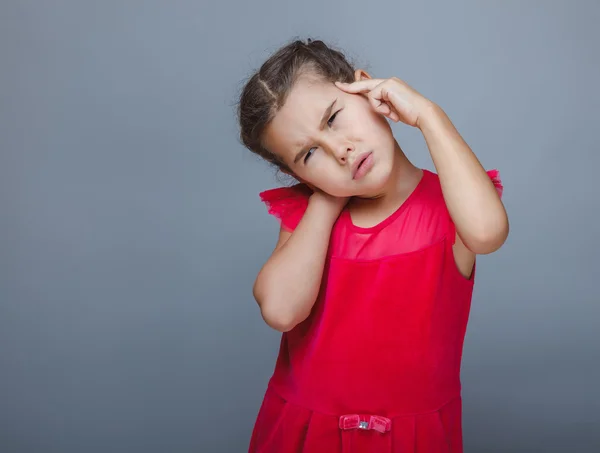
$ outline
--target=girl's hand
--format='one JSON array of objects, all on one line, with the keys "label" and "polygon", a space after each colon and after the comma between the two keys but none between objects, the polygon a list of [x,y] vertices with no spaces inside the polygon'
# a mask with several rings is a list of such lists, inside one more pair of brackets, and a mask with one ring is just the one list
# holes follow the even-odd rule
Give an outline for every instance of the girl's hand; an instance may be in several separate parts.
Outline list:
[{"label": "girl's hand", "polygon": [[311,186],[310,186],[314,193],[310,196],[309,203],[314,204],[321,206],[325,209],[327,213],[331,214],[334,219],[338,217],[348,202],[350,197],[335,197],[324,192]]},{"label": "girl's hand", "polygon": [[395,122],[401,121],[408,125],[420,128],[420,121],[431,110],[434,105],[431,101],[426,98],[398,78],[393,77],[388,79],[365,79],[351,83],[335,82],[336,86],[345,92],[355,94],[361,93],[365,94],[374,110]]}]

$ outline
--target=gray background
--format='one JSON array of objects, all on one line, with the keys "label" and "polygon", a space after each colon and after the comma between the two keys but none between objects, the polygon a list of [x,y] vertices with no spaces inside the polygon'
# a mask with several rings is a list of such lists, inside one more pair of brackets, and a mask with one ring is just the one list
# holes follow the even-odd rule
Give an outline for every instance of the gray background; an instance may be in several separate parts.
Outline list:
[{"label": "gray background", "polygon": [[[275,49],[295,36],[320,38],[343,48],[352,59],[378,77],[398,76],[443,107],[487,168],[500,168],[511,225],[510,239],[497,254],[481,257],[463,364],[465,449],[471,452],[600,452],[599,229],[598,147],[600,5],[593,1],[417,2],[230,2],[105,0],[101,2],[2,0],[0,10],[0,452],[244,452],[277,353],[279,335],[264,324],[250,293],[254,277],[275,243],[278,226],[259,202],[258,191],[281,184],[273,171],[238,144],[234,105],[243,81]],[[398,140],[415,164],[433,169],[420,131],[394,124]]]}]

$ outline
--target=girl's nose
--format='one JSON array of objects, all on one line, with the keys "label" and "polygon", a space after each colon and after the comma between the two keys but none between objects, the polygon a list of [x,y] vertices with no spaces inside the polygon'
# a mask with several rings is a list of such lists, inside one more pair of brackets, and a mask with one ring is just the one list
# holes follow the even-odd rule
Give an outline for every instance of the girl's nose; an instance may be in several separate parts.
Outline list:
[{"label": "girl's nose", "polygon": [[350,143],[346,142],[344,143],[338,144],[336,148],[334,148],[334,154],[337,160],[341,163],[346,163],[348,160],[349,155],[353,152],[354,148]]}]

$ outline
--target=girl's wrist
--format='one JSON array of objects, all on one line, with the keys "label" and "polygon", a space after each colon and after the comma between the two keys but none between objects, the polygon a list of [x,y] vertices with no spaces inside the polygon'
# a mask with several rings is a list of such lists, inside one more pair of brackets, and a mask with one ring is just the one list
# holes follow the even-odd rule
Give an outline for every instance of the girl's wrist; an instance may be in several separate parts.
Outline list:
[{"label": "girl's wrist", "polygon": [[327,196],[314,195],[310,197],[307,210],[309,210],[316,213],[316,217],[332,225],[338,218],[343,208],[343,204],[336,202],[332,202],[333,200],[326,199]]}]

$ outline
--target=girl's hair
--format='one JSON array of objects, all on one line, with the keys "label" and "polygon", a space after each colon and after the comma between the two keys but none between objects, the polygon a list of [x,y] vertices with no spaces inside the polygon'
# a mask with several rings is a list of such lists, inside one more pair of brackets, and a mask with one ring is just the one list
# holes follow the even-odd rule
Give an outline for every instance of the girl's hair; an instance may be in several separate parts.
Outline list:
[{"label": "girl's hair", "polygon": [[283,170],[289,170],[285,164],[273,153],[266,149],[262,144],[262,135],[266,127],[284,104],[296,81],[303,76],[315,76],[321,80],[333,82],[337,81],[352,82],[354,78],[354,69],[342,52],[327,45],[322,41],[309,39],[305,42],[296,40],[280,48],[267,59],[256,73],[252,75],[243,88],[238,105],[238,114],[241,141],[246,148]]}]

